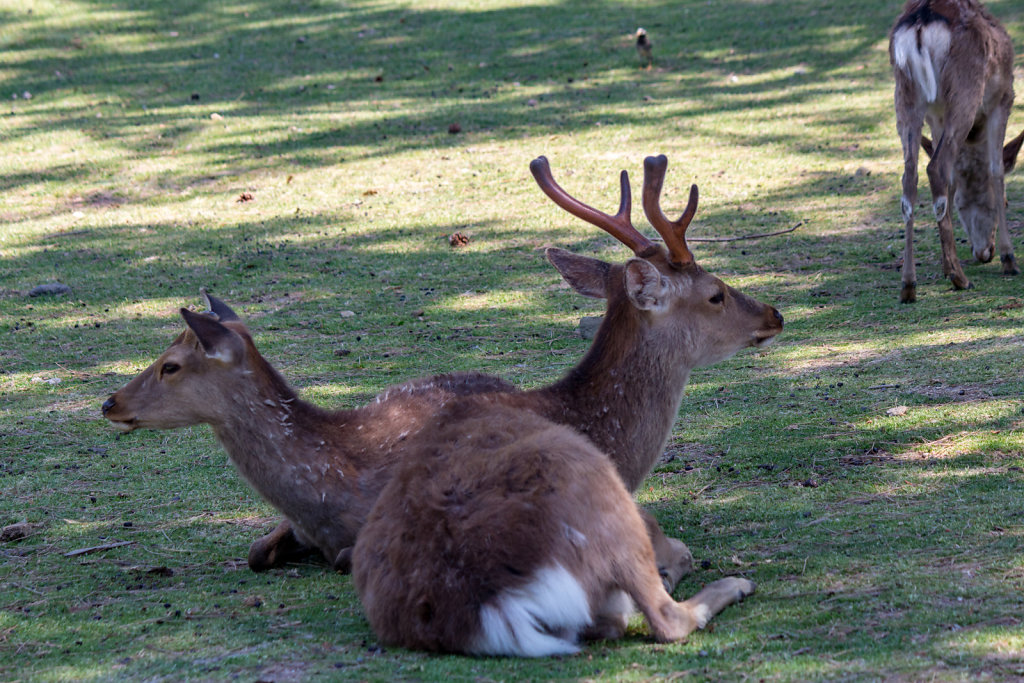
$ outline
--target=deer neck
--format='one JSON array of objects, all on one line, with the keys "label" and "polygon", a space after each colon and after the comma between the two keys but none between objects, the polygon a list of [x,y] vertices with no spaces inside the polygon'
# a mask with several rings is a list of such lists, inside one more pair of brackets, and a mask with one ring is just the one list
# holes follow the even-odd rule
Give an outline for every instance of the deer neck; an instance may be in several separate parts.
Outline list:
[{"label": "deer neck", "polygon": [[690,365],[669,357],[665,350],[681,342],[656,339],[648,325],[632,310],[623,312],[610,310],[598,331],[593,344],[579,364],[556,384],[536,392],[542,395],[550,418],[568,425],[585,434],[612,459],[628,488],[636,490],[660,456],[677,416],[684,389],[690,374]]},{"label": "deer neck", "polygon": [[236,392],[224,419],[213,424],[213,430],[239,472],[261,496],[292,520],[316,536],[315,528],[322,524],[321,517],[329,510],[352,505],[352,496],[359,496],[360,466],[351,456],[353,444],[358,450],[358,431],[354,423],[355,411],[328,412],[300,399],[274,369],[264,362],[261,367],[257,364],[252,374],[260,378],[248,391]]}]

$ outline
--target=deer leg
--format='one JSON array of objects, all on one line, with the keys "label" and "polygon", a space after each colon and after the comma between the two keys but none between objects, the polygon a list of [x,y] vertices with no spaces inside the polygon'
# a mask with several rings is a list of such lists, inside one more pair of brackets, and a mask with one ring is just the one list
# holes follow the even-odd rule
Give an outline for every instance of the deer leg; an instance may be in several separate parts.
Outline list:
[{"label": "deer leg", "polygon": [[[905,228],[905,241],[901,274],[902,286],[900,296],[900,303],[912,303],[916,301],[916,266],[914,258],[914,208],[917,202],[918,190],[918,164],[923,118],[919,113],[908,110],[905,116],[911,120],[899,122],[899,130],[904,158],[904,169],[902,180],[901,213]],[[901,110],[897,99],[897,112]]]},{"label": "deer leg", "polygon": [[934,211],[937,222],[942,254],[942,262],[943,274],[951,280],[955,289],[967,289],[972,285],[964,274],[956,253],[951,210],[953,165],[958,149],[958,144],[952,141],[956,139],[956,132],[951,125],[940,136],[931,160],[927,167],[927,171],[934,204]]},{"label": "deer leg", "polygon": [[1009,109],[1012,104],[1012,98],[1009,103],[1000,106],[990,117],[991,123],[987,130],[988,136],[987,142],[991,167],[996,219],[996,230],[1003,275],[1019,275],[1020,271],[1016,264],[1007,224],[1006,213],[1007,204],[1005,189],[1005,175],[1008,166],[1012,168],[1016,158],[1016,153],[1011,161],[1004,160],[1003,146]]},{"label": "deer leg", "polygon": [[660,642],[670,642],[683,640],[695,630],[703,628],[713,617],[730,605],[740,601],[754,592],[756,587],[754,583],[746,579],[730,577],[714,581],[686,601],[674,602],[659,582],[653,567],[640,567],[638,572],[636,590],[633,599],[649,623],[653,637]]},{"label": "deer leg", "polygon": [[687,546],[680,540],[667,537],[660,527],[656,519],[647,511],[639,509],[640,514],[645,524],[650,541],[654,550],[658,571],[666,591],[671,593],[683,576],[693,571],[693,556]]},{"label": "deer leg", "polygon": [[614,593],[625,591],[645,617],[656,640],[666,642],[684,640],[692,631],[704,627],[711,618],[728,606],[751,594],[756,586],[746,579],[729,578],[713,582],[687,601],[675,602],[666,590],[654,559],[653,548],[648,537],[642,533],[640,524],[648,515],[639,518],[620,519],[616,534],[620,554],[615,572],[616,578],[609,587],[610,595],[604,597],[603,607],[595,611],[599,614],[609,614],[615,610],[606,608],[614,603]]},{"label": "deer leg", "polygon": [[583,632],[582,637],[586,640],[615,640],[622,637],[628,625],[629,618],[635,610],[633,603],[627,594],[620,590],[613,590],[608,593],[603,604],[595,612],[593,616],[593,624]]},{"label": "deer leg", "polygon": [[741,601],[756,591],[756,585],[748,579],[736,577],[727,577],[715,581],[702,588],[697,594],[679,604],[697,617],[698,623],[697,628],[703,628],[712,617],[731,605]]},{"label": "deer leg", "polygon": [[289,520],[285,519],[281,521],[273,531],[259,538],[251,544],[248,555],[248,564],[251,570],[256,572],[263,571],[280,566],[290,561],[305,558],[316,550],[304,542],[297,536]]},{"label": "deer leg", "polygon": [[352,554],[355,546],[348,546],[350,547],[343,548],[336,556],[331,563],[334,570],[343,573],[351,573],[352,567]]},{"label": "deer leg", "polygon": [[1000,175],[994,182],[997,206],[996,210],[997,216],[997,236],[1003,275],[1019,275],[1021,271],[1017,266],[1007,225],[1006,214],[1006,205],[1004,176]]},{"label": "deer leg", "polygon": [[[917,199],[917,185],[918,181],[917,168],[918,157],[916,145],[912,153],[906,154],[905,161],[905,168],[902,181],[903,189],[901,200],[901,212],[905,227],[905,241],[901,274],[902,286],[900,296],[900,303],[912,303],[916,301],[916,267],[914,257],[914,218],[913,214]],[[920,129],[917,129],[917,139],[920,140]]]}]

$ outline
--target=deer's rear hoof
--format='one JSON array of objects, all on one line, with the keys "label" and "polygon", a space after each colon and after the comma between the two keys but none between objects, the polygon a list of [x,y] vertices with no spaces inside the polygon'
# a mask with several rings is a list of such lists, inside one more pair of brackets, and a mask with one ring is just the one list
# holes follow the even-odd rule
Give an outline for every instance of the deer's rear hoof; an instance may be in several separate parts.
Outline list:
[{"label": "deer's rear hoof", "polygon": [[914,303],[916,300],[916,283],[904,283],[900,295],[900,303]]},{"label": "deer's rear hoof", "polygon": [[1014,254],[1009,254],[1001,255],[1002,271],[1003,275],[1012,276],[1019,275],[1021,271],[1016,264]]}]

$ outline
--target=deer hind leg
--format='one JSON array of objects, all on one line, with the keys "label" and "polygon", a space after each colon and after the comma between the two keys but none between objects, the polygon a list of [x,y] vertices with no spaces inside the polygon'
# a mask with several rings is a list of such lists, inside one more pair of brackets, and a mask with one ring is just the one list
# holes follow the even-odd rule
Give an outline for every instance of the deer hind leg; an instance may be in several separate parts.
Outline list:
[{"label": "deer hind leg", "polygon": [[281,566],[288,562],[305,558],[316,551],[298,537],[289,520],[285,519],[278,524],[273,531],[259,538],[251,544],[248,555],[248,565],[252,571],[258,572]]},{"label": "deer hind leg", "polygon": [[654,638],[662,642],[681,641],[696,629],[704,627],[711,618],[729,605],[739,601],[754,592],[755,584],[745,579],[728,578],[713,582],[687,601],[675,602],[666,590],[653,557],[653,550],[647,535],[634,532],[644,520],[639,516],[625,515],[621,521],[624,525],[619,528],[619,557],[614,585],[627,592],[647,620]]},{"label": "deer hind leg", "polygon": [[693,569],[693,557],[691,552],[682,541],[666,536],[655,518],[648,512],[641,509],[640,514],[645,524],[655,555],[658,571],[667,592],[671,593],[684,575],[691,573]]},{"label": "deer hind leg", "polygon": [[746,579],[731,577],[720,579],[709,584],[692,597],[682,602],[676,602],[666,593],[654,567],[638,567],[632,587],[634,601],[649,623],[652,635],[659,642],[671,642],[684,640],[695,630],[703,628],[712,618],[728,606],[739,602],[754,592],[756,588],[754,583]]},{"label": "deer hind leg", "polygon": [[951,210],[953,195],[953,171],[955,159],[959,149],[959,141],[967,134],[961,135],[956,125],[951,121],[937,138],[934,154],[927,167],[929,182],[932,194],[934,211],[937,222],[942,254],[942,264],[943,274],[950,279],[955,289],[967,289],[972,285],[964,274],[956,253]]},{"label": "deer hind leg", "polygon": [[[910,111],[906,116],[912,120],[906,121],[900,120],[899,130],[904,156],[904,169],[902,180],[901,213],[905,228],[905,242],[901,275],[902,284],[900,298],[901,303],[912,303],[916,301],[916,266],[914,258],[914,208],[917,204],[918,188],[918,163],[923,121],[923,116],[917,112]],[[897,110],[900,111],[899,100],[897,100]]]}]

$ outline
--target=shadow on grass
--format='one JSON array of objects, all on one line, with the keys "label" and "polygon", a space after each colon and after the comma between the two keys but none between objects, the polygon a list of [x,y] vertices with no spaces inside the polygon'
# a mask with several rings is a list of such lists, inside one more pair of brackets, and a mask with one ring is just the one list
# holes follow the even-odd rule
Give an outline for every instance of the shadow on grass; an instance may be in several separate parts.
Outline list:
[{"label": "shadow on grass", "polygon": [[[114,172],[128,161],[166,153],[213,155],[213,166],[316,165],[413,149],[441,149],[464,144],[463,137],[447,134],[448,124],[458,121],[464,131],[509,140],[540,131],[585,129],[600,124],[637,124],[668,117],[699,132],[701,116],[724,111],[766,112],[841,92],[853,93],[876,87],[877,73],[852,78],[848,71],[884,38],[893,9],[883,2],[858,5],[857,11],[810,2],[761,3],[738,0],[701,6],[664,2],[639,9],[621,2],[565,2],[462,12],[433,9],[380,9],[376,3],[260,2],[231,6],[194,0],[173,4],[144,0],[131,3],[92,1],[92,11],[63,17],[60,31],[33,14],[8,13],[5,23],[16,39],[5,55],[9,65],[8,90],[31,92],[32,102],[15,102],[11,140],[49,130],[73,130],[124,149],[125,158],[101,162],[99,171]],[[857,131],[876,124],[871,115],[832,107],[770,139],[732,134],[732,141],[747,144],[779,143],[794,152],[822,148],[803,131],[817,120]],[[189,152],[187,144],[214,111],[235,120],[274,117],[275,130],[243,127],[225,138]],[[58,160],[54,165],[0,178],[0,188],[11,189],[39,177],[89,178],[97,166],[70,168]],[[639,72],[629,36],[640,22],[658,37],[657,70]],[[202,178],[178,174],[155,181],[157,188],[192,186]],[[643,99],[647,91],[683,106],[647,107]]]}]

